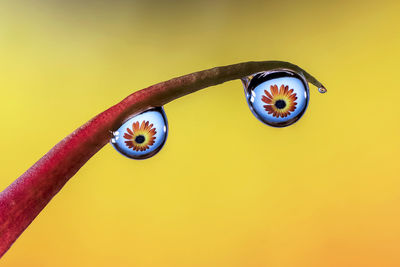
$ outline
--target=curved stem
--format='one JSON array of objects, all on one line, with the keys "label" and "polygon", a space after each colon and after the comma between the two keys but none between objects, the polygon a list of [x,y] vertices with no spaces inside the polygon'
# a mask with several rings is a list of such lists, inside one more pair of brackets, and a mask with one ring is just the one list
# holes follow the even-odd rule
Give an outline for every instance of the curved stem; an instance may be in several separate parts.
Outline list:
[{"label": "curved stem", "polygon": [[249,62],[214,68],[186,75],[163,82],[133,93],[119,103],[99,114],[73,132],[57,144],[37,162],[2,192],[0,194],[0,258],[54,196],[75,173],[98,151],[111,139],[110,131],[117,129],[127,117],[146,110],[151,107],[161,106],[175,99],[209,86],[216,85],[230,80],[237,79],[262,71],[278,68],[284,68],[303,73],[307,80],[318,87],[323,87],[315,78],[297,66],[287,62],[275,61],[264,61],[260,62]]}]

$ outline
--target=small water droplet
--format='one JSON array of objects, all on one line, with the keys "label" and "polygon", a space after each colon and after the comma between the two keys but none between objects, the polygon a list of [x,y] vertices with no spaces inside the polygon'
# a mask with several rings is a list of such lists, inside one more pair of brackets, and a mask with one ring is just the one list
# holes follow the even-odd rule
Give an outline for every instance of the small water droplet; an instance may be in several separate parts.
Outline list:
[{"label": "small water droplet", "polygon": [[320,87],[319,89],[318,87],[318,91],[323,94],[324,93],[328,92],[326,91],[328,90],[324,87]]},{"label": "small water droplet", "polygon": [[113,138],[111,139],[111,143],[114,148],[123,155],[132,159],[145,159],[153,156],[159,152],[165,143],[168,133],[168,123],[163,107],[150,109],[140,114],[130,118],[117,129],[113,134]]},{"label": "small water droplet", "polygon": [[275,127],[284,127],[292,124],[299,120],[304,113],[307,107],[309,99],[309,91],[308,84],[303,76],[297,73],[287,70],[279,69],[257,73],[242,79],[245,92],[246,99],[250,109],[255,116],[261,121],[266,124]]}]

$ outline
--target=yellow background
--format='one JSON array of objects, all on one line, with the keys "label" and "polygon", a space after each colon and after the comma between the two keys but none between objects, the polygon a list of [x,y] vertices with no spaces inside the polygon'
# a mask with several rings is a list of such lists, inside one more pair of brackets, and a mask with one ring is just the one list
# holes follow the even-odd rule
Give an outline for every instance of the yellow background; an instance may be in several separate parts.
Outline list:
[{"label": "yellow background", "polygon": [[328,87],[328,93],[322,96],[312,85],[310,104],[304,117],[295,125],[282,129],[268,127],[256,120],[248,109],[240,81],[232,81],[179,99],[165,106],[170,125],[169,137],[163,150],[153,158],[143,161],[130,160],[121,156],[109,144],[92,158],[67,184],[21,236],[0,262],[2,266],[266,266],[400,266],[400,213],[399,114],[400,4],[396,1],[199,1],[9,1],[0,3],[0,72],[1,170],[0,189],[5,188],[61,139],[89,119],[134,91],[173,77],[216,66],[254,60],[285,60],[299,65],[320,79]]}]

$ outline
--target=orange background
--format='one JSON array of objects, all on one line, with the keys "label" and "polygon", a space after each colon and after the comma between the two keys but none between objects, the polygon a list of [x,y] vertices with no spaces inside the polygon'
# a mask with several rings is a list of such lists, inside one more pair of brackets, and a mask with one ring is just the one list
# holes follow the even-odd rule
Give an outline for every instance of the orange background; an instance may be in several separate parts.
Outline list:
[{"label": "orange background", "polygon": [[135,161],[122,157],[109,144],[92,158],[50,203],[22,235],[0,262],[4,266],[275,266],[400,266],[400,222],[399,107],[400,5],[398,1],[210,1],[16,1],[3,1],[0,10],[0,74],[1,168],[0,189],[5,188],[61,139],[89,119],[134,91],[173,77],[216,66],[252,60],[285,60],[299,65],[320,79],[328,87],[328,94],[322,95],[312,86],[310,104],[305,115],[298,123],[283,129],[270,128],[256,120],[247,107],[240,81],[233,81],[186,96],[165,106],[171,132],[163,150],[153,158],[143,161]]}]

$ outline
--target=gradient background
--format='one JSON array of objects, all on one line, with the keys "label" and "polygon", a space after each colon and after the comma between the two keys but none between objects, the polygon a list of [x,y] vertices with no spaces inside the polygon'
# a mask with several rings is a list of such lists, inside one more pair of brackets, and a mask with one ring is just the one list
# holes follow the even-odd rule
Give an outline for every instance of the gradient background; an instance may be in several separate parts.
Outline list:
[{"label": "gradient background", "polygon": [[170,126],[170,133],[165,147],[157,156],[145,161],[135,161],[122,157],[109,144],[92,158],[50,203],[1,260],[1,266],[313,266],[400,266],[400,166],[399,162],[400,136],[399,112],[400,6],[398,1],[216,1],[9,1],[0,3],[0,53],[1,189],[5,188],[61,139],[89,119],[134,91],[170,78],[206,68],[252,60],[283,60],[295,63],[309,71],[327,86],[329,93],[322,95],[312,86],[310,104],[304,117],[294,125],[280,130],[266,126],[253,117],[246,104],[241,83],[237,80],[187,96],[165,106]]}]

